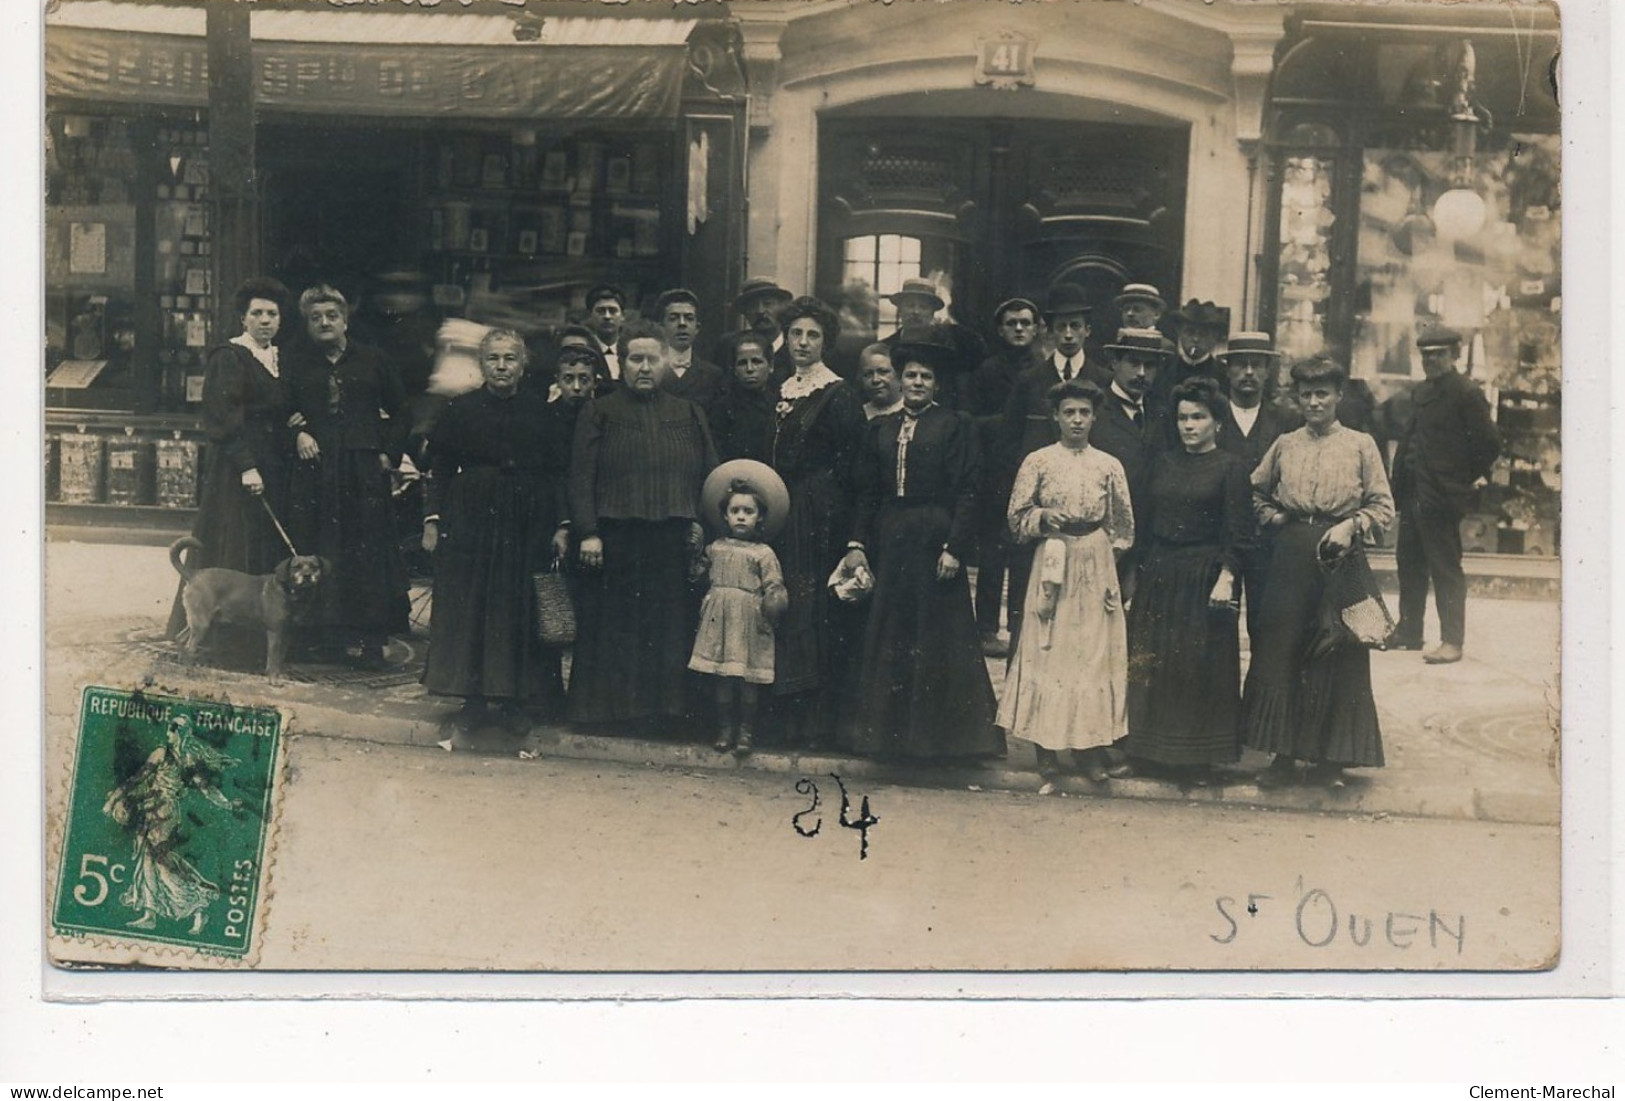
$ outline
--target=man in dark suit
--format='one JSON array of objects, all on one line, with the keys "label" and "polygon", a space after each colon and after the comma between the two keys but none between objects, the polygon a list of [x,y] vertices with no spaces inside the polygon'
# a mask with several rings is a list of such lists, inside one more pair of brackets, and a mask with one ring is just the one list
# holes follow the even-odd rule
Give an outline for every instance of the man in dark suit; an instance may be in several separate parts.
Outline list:
[{"label": "man in dark suit", "polygon": [[[1240,332],[1229,338],[1227,350],[1221,357],[1225,363],[1229,387],[1229,412],[1219,431],[1217,443],[1220,448],[1235,454],[1243,460],[1249,473],[1257,467],[1263,455],[1279,435],[1298,427],[1298,422],[1292,420],[1276,406],[1263,400],[1267,382],[1276,368],[1281,355],[1274,349],[1271,334],[1260,332]],[[1266,574],[1268,544],[1260,542],[1245,553],[1242,563],[1242,578],[1249,638],[1257,638],[1258,620],[1257,615]]]},{"label": "man in dark suit", "polygon": [[625,319],[624,313],[626,301],[625,293],[618,287],[610,284],[601,284],[588,289],[584,303],[586,314],[584,324],[592,334],[596,350],[603,356],[611,378],[618,381],[620,377],[618,350],[620,335]]},{"label": "man in dark suit", "polygon": [[929,344],[950,349],[941,365],[937,403],[948,409],[964,410],[964,392],[972,373],[986,356],[986,346],[978,335],[965,327],[936,316],[947,305],[930,279],[906,278],[897,292],[886,296],[897,310],[898,330],[881,342],[892,348],[901,342]]},{"label": "man in dark suit", "polygon": [[[1010,388],[995,435],[996,456],[991,460],[1002,469],[1005,486],[1012,484],[1023,459],[1032,452],[1057,442],[1059,436],[1047,399],[1048,390],[1057,383],[1079,377],[1093,381],[1111,378],[1108,370],[1085,359],[1084,344],[1088,337],[1090,308],[1081,289],[1071,284],[1058,284],[1049,291],[1044,318],[1057,344],[1054,352],[1017,376]],[[1013,645],[1019,627],[1032,561],[1032,547],[1015,547],[1007,561],[1009,592],[1007,616]]]},{"label": "man in dark suit", "polygon": [[978,564],[975,594],[975,611],[984,654],[995,657],[1007,656],[1007,646],[998,636],[1010,545],[1006,513],[1013,471],[990,457],[997,454],[1000,417],[1018,376],[1035,365],[1035,344],[1040,308],[1028,299],[1014,298],[1001,302],[993,315],[999,345],[977,368],[962,396],[962,408],[975,418],[981,452],[990,458],[983,463],[983,480],[978,503]]},{"label": "man in dark suit", "polygon": [[1182,307],[1161,317],[1160,329],[1174,342],[1175,354],[1156,382],[1157,397],[1166,406],[1167,395],[1179,384],[1198,375],[1210,378],[1223,390],[1227,389],[1228,381],[1224,364],[1215,354],[1217,347],[1229,331],[1230,310],[1208,301],[1199,301],[1193,298]]},{"label": "man in dark suit", "polygon": [[1137,568],[1149,514],[1146,496],[1155,455],[1168,446],[1164,425],[1170,417],[1157,394],[1156,380],[1165,368],[1168,355],[1161,334],[1155,330],[1123,329],[1106,349],[1113,357],[1112,374],[1090,436],[1090,445],[1116,458],[1124,469],[1135,514],[1136,536],[1134,546],[1119,558],[1118,571],[1125,602],[1132,599]]},{"label": "man in dark suit", "polygon": [[696,295],[684,287],[663,292],[656,300],[654,311],[655,319],[665,334],[672,354],[669,360],[670,369],[660,383],[665,392],[695,402],[709,417],[725,383],[725,375],[720,367],[697,356],[693,347],[700,328],[698,316],[699,303]]},{"label": "man in dark suit", "polygon": [[1419,649],[1430,579],[1440,620],[1441,645],[1423,655],[1429,665],[1460,662],[1464,641],[1466,590],[1459,525],[1471,505],[1475,482],[1488,476],[1499,452],[1499,441],[1486,398],[1477,385],[1454,368],[1462,337],[1451,329],[1439,328],[1419,335],[1416,341],[1426,378],[1412,389],[1413,414],[1400,439],[1394,461],[1393,490],[1400,521],[1395,554],[1400,587],[1400,620],[1390,641],[1390,648]]}]

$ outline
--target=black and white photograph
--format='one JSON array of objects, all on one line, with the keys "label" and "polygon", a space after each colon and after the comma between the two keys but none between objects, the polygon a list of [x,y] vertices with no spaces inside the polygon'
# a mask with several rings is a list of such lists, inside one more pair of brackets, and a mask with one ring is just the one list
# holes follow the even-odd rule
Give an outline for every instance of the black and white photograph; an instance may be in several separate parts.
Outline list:
[{"label": "black and white photograph", "polygon": [[1565,757],[1565,563],[1588,528],[1564,529],[1564,409],[1566,348],[1564,222],[1563,12],[1541,2],[758,2],[581,4],[554,0],[52,0],[43,32],[44,933],[48,966],[66,983],[88,967],[322,973],[1210,973],[1542,974],[1562,965]]}]

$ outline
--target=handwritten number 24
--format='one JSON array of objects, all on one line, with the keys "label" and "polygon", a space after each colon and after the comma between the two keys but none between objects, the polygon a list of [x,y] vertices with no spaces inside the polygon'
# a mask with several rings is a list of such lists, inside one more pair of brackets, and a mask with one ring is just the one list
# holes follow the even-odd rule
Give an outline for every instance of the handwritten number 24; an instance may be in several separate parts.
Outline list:
[{"label": "handwritten number 24", "polygon": [[[851,807],[849,795],[839,775],[829,774],[840,790],[841,803],[838,822],[841,827],[858,830],[860,834],[860,859],[868,859],[868,830],[880,821],[877,815],[872,814],[867,795],[861,798],[859,816],[855,819],[851,817]],[[802,820],[817,811],[821,803],[821,797],[816,782],[807,778],[802,778],[795,783],[797,793],[812,798],[809,806],[792,817],[792,825],[798,835],[805,838],[817,837],[822,829],[823,821],[822,817],[817,818],[809,828],[802,825]]]}]

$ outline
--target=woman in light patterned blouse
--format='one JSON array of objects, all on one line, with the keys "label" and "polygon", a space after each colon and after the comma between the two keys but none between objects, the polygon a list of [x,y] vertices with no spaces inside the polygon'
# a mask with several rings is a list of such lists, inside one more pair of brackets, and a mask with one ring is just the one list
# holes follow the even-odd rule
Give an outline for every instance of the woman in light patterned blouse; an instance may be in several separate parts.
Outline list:
[{"label": "woman in light patterned blouse", "polygon": [[1276,786],[1296,779],[1298,761],[1311,763],[1310,780],[1342,788],[1345,768],[1381,766],[1384,762],[1379,722],[1371,688],[1369,651],[1349,641],[1315,657],[1311,655],[1324,586],[1319,556],[1338,553],[1393,522],[1394,504],[1377,445],[1369,435],[1340,425],[1335,412],[1348,378],[1342,366],[1322,356],[1296,364],[1290,371],[1306,425],[1275,440],[1251,476],[1254,513],[1263,532],[1272,539],[1256,637],[1251,639],[1251,662],[1243,694],[1244,744],[1277,755],[1269,770],[1258,778],[1261,786]]},{"label": "woman in light patterned blouse", "polygon": [[1104,395],[1093,383],[1071,380],[1055,385],[1047,394],[1061,441],[1027,455],[1017,473],[1007,512],[1011,533],[1024,545],[1037,544],[1026,596],[1026,613],[1005,680],[996,723],[1012,737],[1036,743],[1038,770],[1046,782],[1059,771],[1058,750],[1072,750],[1075,765],[1094,783],[1109,780],[1105,748],[1126,734],[1127,641],[1124,611],[1115,560],[1134,543],[1134,520],[1126,476],[1119,460],[1089,445],[1089,433]]}]

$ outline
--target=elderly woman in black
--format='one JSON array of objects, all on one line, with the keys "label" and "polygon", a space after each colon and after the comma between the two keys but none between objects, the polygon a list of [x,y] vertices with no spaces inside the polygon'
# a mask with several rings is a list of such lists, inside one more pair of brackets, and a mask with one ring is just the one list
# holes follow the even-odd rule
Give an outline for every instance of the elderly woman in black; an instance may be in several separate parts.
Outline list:
[{"label": "elderly woman in black", "polygon": [[558,441],[562,423],[545,402],[545,388],[522,385],[529,356],[522,338],[512,330],[496,329],[486,334],[478,347],[484,387],[450,401],[428,438],[430,466],[422,544],[434,557],[435,605],[423,684],[431,693],[464,697],[458,724],[468,728],[479,724],[490,700],[499,700],[506,724],[522,730],[527,706],[544,718],[560,717],[564,698],[558,653],[539,642],[531,577],[553,563],[555,536],[565,515],[564,452]]},{"label": "elderly woman in black", "polygon": [[1129,670],[1127,704],[1129,755],[1173,770],[1180,780],[1207,783],[1212,765],[1233,762],[1239,755],[1240,666],[1237,607],[1242,557],[1252,542],[1253,522],[1248,471],[1240,458],[1218,447],[1218,433],[1228,414],[1228,403],[1213,380],[1197,375],[1175,386],[1170,394],[1181,449],[1156,455],[1144,497],[1146,538],[1134,600],[1128,615]]},{"label": "elderly woman in black", "polygon": [[386,420],[405,416],[405,396],[398,373],[379,350],[348,339],[349,304],[341,293],[328,285],[308,288],[299,299],[308,338],[290,350],[288,373],[293,405],[302,422],[295,438],[297,461],[291,478],[289,527],[301,552],[319,554],[335,562],[335,583],[325,586],[324,618],[330,644],[363,668],[383,666],[382,648],[390,633],[405,633],[408,623],[407,573],[395,529],[390,473],[401,456],[393,451]]},{"label": "elderly woman in black", "polygon": [[699,523],[699,495],[706,474],[716,465],[716,451],[702,411],[691,402],[665,392],[660,386],[671,354],[661,328],[640,321],[623,329],[618,351],[620,388],[586,406],[577,419],[568,479],[570,507],[580,566],[578,630],[568,694],[568,715],[574,722],[660,722],[688,718],[687,665],[697,623],[697,604],[690,592],[690,580],[696,577],[703,531]]},{"label": "elderly woman in black", "polygon": [[1243,695],[1244,744],[1277,755],[1259,783],[1271,786],[1294,780],[1298,761],[1312,762],[1311,778],[1334,787],[1343,787],[1345,767],[1381,766],[1384,762],[1379,721],[1371,687],[1369,651],[1349,640],[1314,648],[1325,582],[1322,564],[1393,522],[1394,505],[1381,457],[1371,436],[1340,425],[1336,410],[1347,380],[1343,367],[1323,357],[1295,364],[1290,372],[1305,425],[1276,439],[1251,475],[1254,515],[1272,542],[1249,671]]},{"label": "elderly woman in black", "polygon": [[[206,452],[199,512],[191,534],[203,545],[192,557],[192,568],[224,567],[252,574],[267,574],[288,554],[264,505],[268,504],[279,517],[285,514],[288,467],[291,461],[291,436],[285,424],[290,412],[288,392],[275,339],[279,334],[289,291],[276,280],[256,277],[246,280],[236,291],[233,309],[242,322],[243,332],[210,352],[206,361],[202,413],[209,446]],[[186,626],[178,592],[169,623],[171,637]]]},{"label": "elderly woman in black", "polygon": [[904,403],[900,413],[871,420],[854,465],[859,498],[852,540],[842,565],[850,571],[863,564],[875,573],[875,586],[862,649],[853,723],[843,734],[856,752],[880,758],[968,758],[999,753],[1003,741],[994,726],[995,699],[984,661],[963,564],[972,545],[978,465],[974,423],[969,415],[936,405],[939,374],[956,354],[951,348],[900,341],[891,352],[899,369]]},{"label": "elderly woman in black", "polygon": [[782,697],[777,714],[791,726],[791,738],[815,744],[827,743],[833,736],[836,710],[834,696],[852,645],[852,611],[838,603],[825,587],[830,571],[843,552],[852,522],[851,459],[866,426],[858,393],[824,364],[825,349],[832,349],[840,327],[835,313],[815,298],[801,297],[792,302],[780,319],[795,371],[780,384],[770,463],[786,482],[791,502],[785,526],[772,544],[782,566],[789,597],[789,609],[777,627],[775,696]]}]

